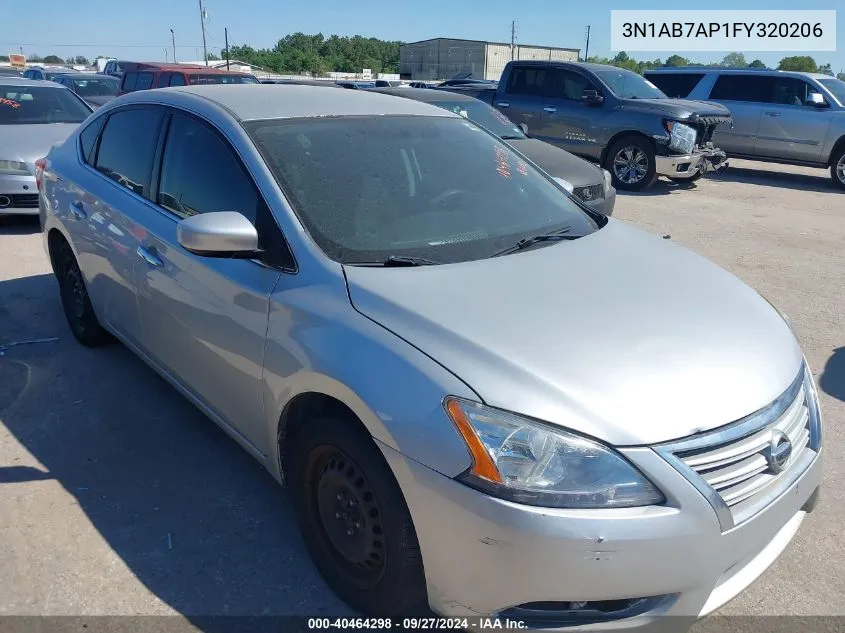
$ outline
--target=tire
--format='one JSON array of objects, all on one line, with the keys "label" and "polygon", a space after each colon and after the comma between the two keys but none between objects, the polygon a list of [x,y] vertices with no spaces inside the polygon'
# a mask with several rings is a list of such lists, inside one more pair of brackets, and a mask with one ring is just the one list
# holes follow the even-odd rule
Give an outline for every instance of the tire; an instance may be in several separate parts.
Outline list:
[{"label": "tire", "polygon": [[697,181],[702,178],[704,172],[700,171],[693,176],[684,178],[682,177],[670,177],[669,179],[673,182],[680,184],[684,184],[693,183]]},{"label": "tire", "polygon": [[842,145],[833,155],[831,158],[830,169],[831,178],[838,187],[845,189],[845,145]]},{"label": "tire", "polygon": [[98,347],[114,341],[114,337],[101,326],[94,312],[81,271],[75,258],[69,247],[65,244],[60,249],[56,274],[59,282],[61,302],[67,321],[74,336],[81,344],[87,347]]},{"label": "tire", "polygon": [[357,425],[357,421],[342,417],[322,417],[314,420],[288,440],[284,451],[289,457],[286,473],[303,539],[316,566],[332,590],[356,611],[371,617],[397,617],[430,615],[421,555],[414,527],[402,493],[384,458],[371,438]]},{"label": "tire", "polygon": [[611,173],[614,187],[621,190],[638,191],[646,190],[652,187],[657,179],[655,156],[655,149],[650,141],[640,136],[632,135],[621,138],[610,147],[605,160],[605,168]]}]

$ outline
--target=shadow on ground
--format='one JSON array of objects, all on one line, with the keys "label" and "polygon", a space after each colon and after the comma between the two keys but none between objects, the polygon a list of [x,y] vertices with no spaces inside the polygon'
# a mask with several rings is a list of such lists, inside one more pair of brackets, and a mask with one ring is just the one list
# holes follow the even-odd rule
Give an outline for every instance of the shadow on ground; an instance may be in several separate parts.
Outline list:
[{"label": "shadow on ground", "polygon": [[833,397],[845,402],[845,346],[834,350],[832,355],[828,360],[822,373],[819,378],[819,386],[824,392]]},{"label": "shadow on ground", "polygon": [[18,215],[0,215],[0,235],[26,235],[40,232],[40,220],[38,216]]},{"label": "shadow on ground", "polygon": [[643,191],[626,191],[621,189],[617,189],[617,195],[628,196],[647,197],[668,195],[681,192],[697,189],[698,183],[677,183],[660,177],[650,189]]},{"label": "shadow on ground", "polygon": [[825,193],[837,193],[837,187],[831,182],[829,169],[817,169],[817,175],[813,175],[785,172],[776,164],[771,164],[764,168],[754,168],[732,165],[721,174],[714,177],[728,182],[748,183],[763,186],[778,188],[786,188],[801,191],[809,191]]},{"label": "shadow on ground", "polygon": [[0,485],[13,486],[26,480],[55,479],[72,495],[111,549],[116,552],[143,585],[178,612],[196,620],[198,629],[219,631],[205,615],[347,615],[351,613],[325,586],[306,554],[287,495],[263,467],[128,350],[117,344],[95,350],[85,349],[73,339],[60,308],[56,284],[51,274],[0,282],[0,393],[0,421],[45,469],[11,466],[0,468]]}]

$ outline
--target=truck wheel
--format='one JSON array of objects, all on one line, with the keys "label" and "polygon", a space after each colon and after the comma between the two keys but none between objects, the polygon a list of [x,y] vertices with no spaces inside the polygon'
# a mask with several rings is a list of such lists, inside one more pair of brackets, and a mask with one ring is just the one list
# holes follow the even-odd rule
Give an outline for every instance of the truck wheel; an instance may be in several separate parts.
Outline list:
[{"label": "truck wheel", "polygon": [[371,617],[397,617],[430,614],[421,555],[413,523],[400,488],[380,451],[366,432],[359,428],[354,419],[331,416],[314,419],[289,439],[285,451],[290,461],[286,470],[302,537],[316,566],[334,592],[356,611]]},{"label": "truck wheel", "polygon": [[618,189],[634,191],[645,190],[653,186],[657,178],[654,147],[647,139],[633,135],[624,137],[613,144],[607,154],[605,168],[611,173],[614,186]]},{"label": "truck wheel", "polygon": [[830,168],[832,181],[841,188],[845,189],[845,145],[842,145],[835,153],[831,159],[831,164]]}]

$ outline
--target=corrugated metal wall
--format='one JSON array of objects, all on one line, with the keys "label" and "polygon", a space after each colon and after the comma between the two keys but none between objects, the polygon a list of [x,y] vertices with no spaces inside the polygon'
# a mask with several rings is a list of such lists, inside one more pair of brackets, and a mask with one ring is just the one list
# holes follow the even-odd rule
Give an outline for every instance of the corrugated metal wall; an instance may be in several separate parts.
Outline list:
[{"label": "corrugated metal wall", "polygon": [[[490,43],[452,39],[435,39],[426,41],[401,45],[400,50],[400,74],[403,79],[423,80],[448,79],[458,74],[471,72],[473,78],[499,79],[507,62],[511,60],[511,49],[508,44]],[[537,47],[516,45],[513,55],[513,59],[534,60],[577,61],[579,52],[545,47]]]}]

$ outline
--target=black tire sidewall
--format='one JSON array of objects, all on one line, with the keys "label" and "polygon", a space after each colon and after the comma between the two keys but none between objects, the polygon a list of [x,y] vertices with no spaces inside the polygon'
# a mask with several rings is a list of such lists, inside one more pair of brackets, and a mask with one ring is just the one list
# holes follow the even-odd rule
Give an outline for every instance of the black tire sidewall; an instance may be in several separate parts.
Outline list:
[{"label": "black tire sidewall", "polygon": [[[373,617],[394,617],[429,613],[422,563],[415,531],[402,493],[386,461],[372,440],[352,422],[340,418],[324,417],[313,420],[288,441],[286,451],[288,463],[285,470],[301,533],[311,556],[318,569],[334,592],[355,610]],[[383,536],[385,544],[385,565],[382,576],[374,586],[364,589],[357,588],[343,568],[339,565],[313,508],[314,499],[310,498],[309,471],[312,452],[327,446],[335,447],[352,459],[365,475],[378,501],[382,514]]]},{"label": "black tire sidewall", "polygon": [[[656,155],[654,147],[651,142],[644,138],[636,136],[627,136],[619,140],[612,145],[607,155],[605,167],[611,174],[614,187],[621,190],[634,191],[640,191],[648,189],[652,187],[657,179],[656,166]],[[648,159],[648,165],[645,176],[638,182],[634,184],[623,183],[617,176],[613,166],[615,158],[620,151],[628,146],[632,146],[636,147],[645,153]]]},{"label": "black tire sidewall", "polygon": [[[65,246],[60,253],[57,275],[59,282],[62,307],[71,330],[75,338],[84,345],[90,347],[96,347],[112,340],[110,334],[102,328],[94,312],[87,290],[84,279],[73,254],[69,247]],[[73,282],[72,277],[78,275],[84,294],[84,305],[81,316],[77,316],[68,304],[75,300],[75,297],[70,296],[73,291],[72,286]]]},{"label": "black tire sidewall", "polygon": [[837,164],[842,160],[845,155],[845,146],[832,157],[830,165],[830,173],[833,183],[841,189],[845,189],[845,183],[837,176]]}]

